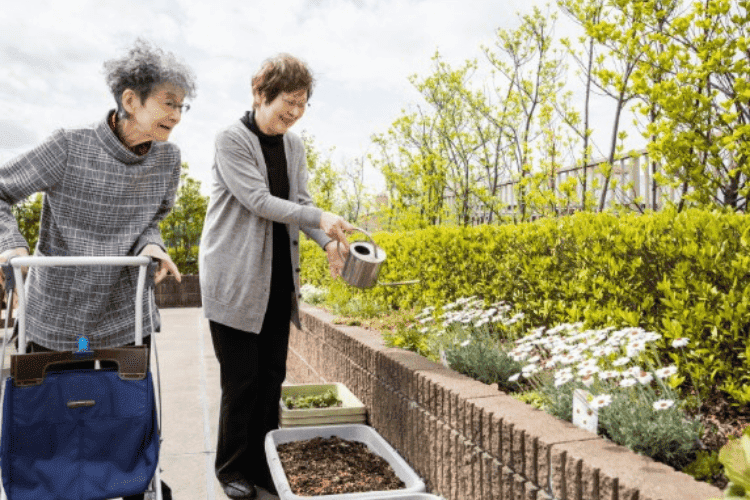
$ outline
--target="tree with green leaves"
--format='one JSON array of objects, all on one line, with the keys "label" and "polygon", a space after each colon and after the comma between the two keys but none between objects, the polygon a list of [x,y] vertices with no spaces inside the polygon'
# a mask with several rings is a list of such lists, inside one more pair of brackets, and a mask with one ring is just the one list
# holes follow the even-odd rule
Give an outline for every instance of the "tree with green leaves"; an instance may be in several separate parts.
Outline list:
[{"label": "tree with green leaves", "polygon": [[340,186],[341,180],[341,176],[333,164],[331,157],[332,150],[324,157],[315,145],[314,137],[303,133],[302,138],[305,146],[307,166],[309,178],[308,183],[308,189],[315,204],[324,211],[339,213],[338,206],[340,205],[341,195]]},{"label": "tree with green leaves", "polygon": [[19,230],[28,243],[33,254],[39,235],[39,231],[43,201],[43,193],[37,193],[37,194],[11,207],[12,212],[16,218],[18,224]]},{"label": "tree with green leaves", "polygon": [[198,274],[198,251],[209,198],[200,192],[201,182],[189,176],[188,163],[183,163],[181,177],[174,207],[168,215],[160,224],[160,228],[168,253],[182,274]]},{"label": "tree with green leaves", "polygon": [[[648,146],[649,153],[664,166],[659,181],[674,187],[682,186],[683,195],[679,205],[724,206],[737,211],[747,212],[747,199],[750,189],[750,65],[749,33],[750,17],[749,2],[741,0],[706,0],[685,5],[662,26],[657,24],[663,16],[657,16],[649,26],[660,45],[646,53],[646,59],[635,75],[638,90],[650,105],[641,107],[643,113],[658,110],[646,132],[653,138]],[[659,7],[660,3],[653,0],[647,3]]]}]

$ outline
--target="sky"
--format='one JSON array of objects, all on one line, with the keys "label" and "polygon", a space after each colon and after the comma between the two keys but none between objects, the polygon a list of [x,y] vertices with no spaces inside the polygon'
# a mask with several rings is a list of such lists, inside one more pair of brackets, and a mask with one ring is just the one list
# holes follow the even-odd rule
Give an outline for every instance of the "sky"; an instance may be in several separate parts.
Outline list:
[{"label": "sky", "polygon": [[[438,49],[446,62],[457,65],[471,58],[482,58],[480,46],[493,44],[497,28],[512,28],[517,22],[518,15],[542,0],[250,0],[130,0],[126,2],[103,2],[99,0],[27,0],[5,3],[0,10],[0,163],[37,145],[58,128],[69,128],[98,122],[115,103],[105,83],[102,62],[123,54],[139,36],[166,50],[171,51],[195,71],[198,87],[196,97],[169,139],[179,146],[192,176],[202,182],[204,193],[208,193],[215,135],[251,107],[250,79],[266,58],[286,51],[309,63],[317,81],[310,107],[291,131],[311,135],[320,151],[331,154],[338,165],[367,154],[372,134],[385,132],[402,111],[421,101],[408,79],[411,74],[429,75],[431,58]],[[375,191],[382,185],[382,177],[370,171],[366,180]]]}]

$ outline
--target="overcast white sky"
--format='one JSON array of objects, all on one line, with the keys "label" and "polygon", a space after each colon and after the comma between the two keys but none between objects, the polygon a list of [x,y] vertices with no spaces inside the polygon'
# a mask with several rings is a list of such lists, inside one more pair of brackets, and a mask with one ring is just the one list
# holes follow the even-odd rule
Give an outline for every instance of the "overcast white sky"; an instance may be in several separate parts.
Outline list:
[{"label": "overcast white sky", "polygon": [[103,2],[99,0],[25,0],[4,2],[0,12],[0,163],[32,147],[58,128],[84,125],[100,120],[115,103],[104,82],[102,61],[121,55],[139,35],[176,54],[196,71],[199,91],[191,109],[170,137],[179,146],[193,176],[208,187],[215,134],[251,107],[249,79],[266,57],[287,51],[307,61],[318,79],[308,112],[292,130],[313,135],[320,150],[335,149],[338,161],[355,158],[366,152],[372,134],[385,131],[402,110],[420,99],[406,78],[412,73],[427,74],[436,48],[451,65],[481,56],[480,44],[491,44],[497,27],[511,28],[518,22],[516,13],[542,1],[532,0],[283,0],[267,1],[207,0],[130,0],[126,2]]}]

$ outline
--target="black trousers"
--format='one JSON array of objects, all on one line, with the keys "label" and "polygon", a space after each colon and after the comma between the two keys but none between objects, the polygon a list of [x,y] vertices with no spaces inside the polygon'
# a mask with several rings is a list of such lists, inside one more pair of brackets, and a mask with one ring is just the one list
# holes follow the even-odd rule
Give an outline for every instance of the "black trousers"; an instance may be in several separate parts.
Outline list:
[{"label": "black trousers", "polygon": [[209,322],[215,353],[220,365],[221,399],[215,469],[217,478],[222,482],[244,479],[263,486],[269,483],[270,476],[264,448],[264,441],[266,433],[278,428],[279,420],[278,414],[282,383],[285,379],[287,355],[290,327],[292,290],[286,287],[276,291],[272,285],[268,307],[261,330],[258,334],[232,328],[214,321]]}]

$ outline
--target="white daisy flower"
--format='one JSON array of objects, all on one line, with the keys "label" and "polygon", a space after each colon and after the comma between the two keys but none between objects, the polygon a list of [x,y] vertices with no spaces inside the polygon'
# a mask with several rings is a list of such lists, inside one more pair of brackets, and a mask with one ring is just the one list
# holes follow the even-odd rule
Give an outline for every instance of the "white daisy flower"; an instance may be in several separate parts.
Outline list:
[{"label": "white daisy flower", "polygon": [[522,373],[527,373],[534,372],[538,370],[538,366],[534,363],[530,363],[522,368]]},{"label": "white daisy flower", "polygon": [[637,340],[639,341],[634,341],[629,343],[626,348],[627,356],[631,357],[635,356],[646,348],[645,342],[641,340]]},{"label": "white daisy flower", "polygon": [[595,380],[593,375],[586,375],[581,378],[581,382],[587,387],[591,387],[593,384]]},{"label": "white daisy flower", "polygon": [[632,360],[628,357],[621,357],[613,361],[613,366],[623,366],[630,362]]},{"label": "white daisy flower", "polygon": [[665,410],[671,408],[674,404],[674,400],[663,399],[662,400],[658,400],[653,403],[653,407],[655,411]]},{"label": "white daisy flower", "polygon": [[651,383],[654,379],[653,375],[650,373],[644,371],[640,371],[642,372],[637,376],[636,377],[637,381],[643,385],[646,385]]},{"label": "white daisy flower", "polygon": [[631,340],[641,339],[645,333],[645,331],[641,328],[628,328],[630,329],[625,329],[625,337]]},{"label": "white daisy flower", "polygon": [[612,401],[612,397],[606,394],[602,394],[595,397],[589,404],[594,408],[598,409],[609,405]]},{"label": "white daisy flower", "polygon": [[591,376],[599,372],[598,368],[594,366],[586,366],[582,368],[578,372],[581,377]]},{"label": "white daisy flower", "polygon": [[615,370],[609,370],[605,371],[601,371],[599,374],[599,378],[603,380],[611,379],[612,378],[616,378],[620,376],[620,372],[619,372]]},{"label": "white daisy flower", "polygon": [[641,375],[643,371],[641,367],[637,366],[633,366],[623,372],[623,376],[636,378]]},{"label": "white daisy flower", "polygon": [[675,365],[671,365],[671,366],[666,367],[656,370],[655,374],[658,378],[663,379],[664,379],[676,374],[678,370],[676,366]]},{"label": "white daisy flower", "polygon": [[635,379],[631,378],[624,378],[624,379],[620,381],[619,386],[622,387],[630,387],[634,386],[637,382]]},{"label": "white daisy flower", "polygon": [[561,376],[555,378],[555,382],[554,383],[555,387],[559,387],[573,380],[573,376],[570,374],[566,373]]},{"label": "white daisy flower", "polygon": [[655,332],[646,332],[644,336],[643,335],[643,340],[646,342],[652,342],[658,340],[662,338],[662,335]]},{"label": "white daisy flower", "polygon": [[609,356],[613,354],[617,351],[614,346],[608,345],[602,349],[603,351],[603,357]]},{"label": "white daisy flower", "polygon": [[598,358],[607,356],[607,349],[603,347],[598,347],[593,349],[592,348],[591,354],[592,352],[592,355]]},{"label": "white daisy flower", "polygon": [[573,353],[569,353],[560,356],[560,361],[561,363],[566,365],[571,364],[573,364],[577,362],[581,359],[579,355],[571,354]]},{"label": "white daisy flower", "polygon": [[673,348],[680,348],[685,347],[689,344],[690,340],[688,338],[682,337],[680,338],[674,339],[671,344]]}]

